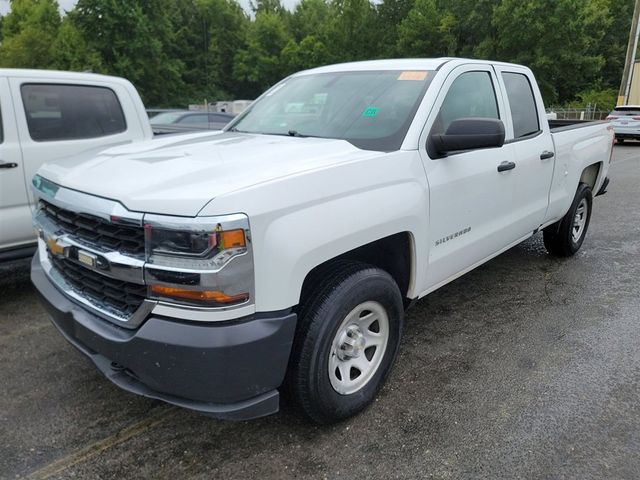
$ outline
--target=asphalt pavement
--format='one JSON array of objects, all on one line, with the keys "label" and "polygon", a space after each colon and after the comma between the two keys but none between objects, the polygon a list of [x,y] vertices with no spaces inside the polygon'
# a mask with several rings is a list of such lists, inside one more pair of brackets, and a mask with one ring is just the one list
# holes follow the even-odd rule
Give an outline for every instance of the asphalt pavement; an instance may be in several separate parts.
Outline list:
[{"label": "asphalt pavement", "polygon": [[29,280],[27,260],[0,265],[0,479],[26,478],[285,479],[381,478],[640,479],[640,143],[615,147],[609,194],[596,198],[588,235],[580,252],[570,260],[548,257],[539,234],[425,298],[409,312],[400,357],[386,387],[371,408],[355,418],[334,426],[320,427],[309,423],[289,407],[280,414],[251,422],[233,423],[220,421],[121,391],[104,378],[56,332],[39,304]]}]

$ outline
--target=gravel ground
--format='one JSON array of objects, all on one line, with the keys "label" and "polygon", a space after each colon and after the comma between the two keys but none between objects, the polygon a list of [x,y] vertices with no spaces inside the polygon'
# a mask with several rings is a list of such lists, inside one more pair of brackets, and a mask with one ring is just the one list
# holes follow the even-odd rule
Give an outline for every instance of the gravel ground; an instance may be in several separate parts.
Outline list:
[{"label": "gravel ground", "polygon": [[407,328],[395,370],[373,407],[357,417],[333,427],[312,426],[292,410],[254,422],[232,423],[218,421],[123,392],[102,377],[85,358],[64,341],[49,322],[30,283],[27,260],[0,266],[0,478],[303,478],[516,478],[635,479],[640,477],[640,220],[640,144],[616,147],[608,195],[596,199],[589,233],[580,253],[568,260],[551,258],[545,252],[540,234],[420,301],[408,314]]}]

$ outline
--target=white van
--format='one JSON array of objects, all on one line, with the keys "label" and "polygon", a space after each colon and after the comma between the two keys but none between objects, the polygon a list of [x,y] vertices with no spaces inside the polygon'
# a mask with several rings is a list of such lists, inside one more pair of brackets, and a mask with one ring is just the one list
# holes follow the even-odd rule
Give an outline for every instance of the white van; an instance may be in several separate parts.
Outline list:
[{"label": "white van", "polygon": [[94,74],[35,70],[0,69],[0,261],[31,255],[35,249],[36,239],[32,224],[31,213],[34,206],[29,187],[32,177],[41,165],[47,161],[82,156],[90,158],[99,151],[109,147],[152,138],[152,131],[140,96],[131,83],[124,79]]}]

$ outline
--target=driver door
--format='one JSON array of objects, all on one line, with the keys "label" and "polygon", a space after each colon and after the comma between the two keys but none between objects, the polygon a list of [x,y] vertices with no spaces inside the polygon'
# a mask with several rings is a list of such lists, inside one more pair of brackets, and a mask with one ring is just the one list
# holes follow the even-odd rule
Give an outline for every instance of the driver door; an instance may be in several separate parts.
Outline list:
[{"label": "driver door", "polygon": [[517,164],[513,145],[507,144],[499,148],[490,148],[448,153],[441,158],[426,147],[431,133],[444,133],[452,121],[461,118],[499,118],[508,127],[507,115],[502,95],[498,94],[499,83],[490,65],[464,65],[451,72],[444,84],[428,120],[421,139],[421,152],[429,185],[430,205],[429,234],[429,259],[427,275],[427,290],[431,291],[470,269],[516,241],[520,235],[515,228],[511,206],[517,192],[513,174],[518,168],[497,170],[502,163]]}]

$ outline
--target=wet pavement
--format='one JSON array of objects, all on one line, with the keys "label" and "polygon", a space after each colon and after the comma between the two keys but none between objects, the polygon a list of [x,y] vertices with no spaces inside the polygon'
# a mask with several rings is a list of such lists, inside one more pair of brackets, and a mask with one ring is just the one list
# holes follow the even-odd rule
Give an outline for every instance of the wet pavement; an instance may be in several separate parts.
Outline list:
[{"label": "wet pavement", "polygon": [[194,478],[198,479],[273,478],[513,478],[637,479],[640,472],[640,144],[616,147],[608,195],[596,198],[589,232],[581,251],[572,259],[553,259],[546,254],[539,234],[422,300],[409,313],[400,356],[390,380],[372,407],[354,419],[327,428],[310,424],[290,409],[272,417],[244,423],[222,422],[124,392],[102,377],[84,357],[65,342],[49,322],[29,281],[26,260],[0,266],[0,478]]}]

